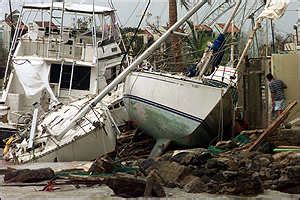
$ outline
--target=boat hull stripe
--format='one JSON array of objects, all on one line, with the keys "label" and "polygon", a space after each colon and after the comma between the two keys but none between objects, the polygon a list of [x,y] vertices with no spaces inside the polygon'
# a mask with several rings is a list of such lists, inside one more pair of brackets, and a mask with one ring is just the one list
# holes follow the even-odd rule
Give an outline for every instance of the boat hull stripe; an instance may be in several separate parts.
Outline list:
[{"label": "boat hull stripe", "polygon": [[198,122],[201,123],[203,122],[203,119],[196,117],[191,115],[174,109],[158,103],[142,98],[137,96],[125,94],[124,97],[125,98],[131,99],[142,102],[146,104],[148,104],[152,106],[157,107],[164,110],[174,113],[183,117],[185,117]]}]

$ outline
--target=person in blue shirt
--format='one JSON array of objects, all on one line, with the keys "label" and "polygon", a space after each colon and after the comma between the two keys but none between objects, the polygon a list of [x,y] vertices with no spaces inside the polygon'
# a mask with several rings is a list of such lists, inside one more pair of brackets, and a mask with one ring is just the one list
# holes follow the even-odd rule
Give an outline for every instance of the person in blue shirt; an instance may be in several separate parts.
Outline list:
[{"label": "person in blue shirt", "polygon": [[269,86],[271,94],[272,103],[272,107],[273,109],[276,113],[277,117],[280,115],[285,108],[286,105],[285,100],[284,89],[288,88],[287,87],[285,83],[281,80],[277,79],[276,80],[270,72],[266,77],[269,82]]}]

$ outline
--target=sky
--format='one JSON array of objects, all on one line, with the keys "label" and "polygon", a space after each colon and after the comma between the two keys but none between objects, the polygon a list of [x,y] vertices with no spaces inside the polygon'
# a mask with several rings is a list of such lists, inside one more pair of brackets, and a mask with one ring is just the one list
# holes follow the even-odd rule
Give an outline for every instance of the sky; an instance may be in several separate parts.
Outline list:
[{"label": "sky", "polygon": [[[148,0],[95,0],[96,4],[104,6],[108,6],[111,4],[108,2],[112,2],[117,11],[117,15],[120,22],[121,26],[127,26],[136,27],[141,16],[147,4]],[[280,33],[284,34],[293,32],[293,25],[297,23],[298,18],[297,16],[297,12],[300,8],[300,0],[290,0],[289,6],[284,16],[280,19],[275,22],[275,30]],[[165,25],[168,19],[168,0],[152,0],[148,11],[148,15],[147,20],[152,23],[160,22],[160,24]],[[14,8],[20,8],[23,2],[48,2],[51,0],[11,0]],[[0,0],[1,5],[5,5],[0,8],[0,19],[3,18],[5,12],[8,12],[8,0]],[[261,0],[249,0],[247,2],[249,8],[253,5],[258,6]],[[206,6],[198,12],[198,17],[194,17],[195,20],[201,18],[201,13],[206,12],[210,8]],[[65,0],[80,3],[92,3],[92,0]],[[181,16],[187,11],[183,8],[179,4],[178,9],[179,16]],[[218,21],[223,22],[227,21],[226,20],[226,15]],[[143,25],[147,24],[144,21]],[[259,2],[255,4],[255,1]],[[194,1],[196,0],[189,0]]]}]

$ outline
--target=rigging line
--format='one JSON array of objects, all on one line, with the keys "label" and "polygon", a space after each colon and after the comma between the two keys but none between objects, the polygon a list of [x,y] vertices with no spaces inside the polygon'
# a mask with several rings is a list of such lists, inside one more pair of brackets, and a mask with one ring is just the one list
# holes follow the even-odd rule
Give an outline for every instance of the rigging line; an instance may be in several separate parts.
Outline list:
[{"label": "rigging line", "polygon": [[217,4],[217,1],[214,1],[212,5],[208,5],[207,9],[206,7],[206,12],[204,12],[203,18],[205,19],[200,21],[202,21],[203,24],[206,20],[210,19],[209,18],[209,15],[208,15],[211,11],[212,10],[213,10],[220,6],[220,5]]},{"label": "rigging line", "polygon": [[[111,7],[115,10],[116,10],[114,4],[113,5],[113,0],[108,0],[108,3],[110,6]],[[122,26],[122,24],[119,16],[117,12],[115,12],[116,18],[117,16],[119,23],[120,21],[120,26]]]},{"label": "rigging line", "polygon": [[241,30],[244,24],[243,23],[245,19],[246,15],[247,2],[246,4],[245,2],[244,4],[243,7],[244,5],[243,12],[241,20],[240,30]]},{"label": "rigging line", "polygon": [[137,34],[139,30],[143,20],[146,15],[146,11],[147,12],[151,2],[151,0],[148,0],[148,2],[143,13],[136,29],[133,37],[131,38],[128,49],[127,50],[123,56],[122,60],[121,61],[121,66],[127,56],[131,47],[133,43],[136,38]]},{"label": "rigging line", "polygon": [[141,2],[142,1],[138,1],[135,7],[132,12],[129,16],[125,22],[123,26],[126,26],[130,19],[136,11]]},{"label": "rigging line", "polygon": [[[223,51],[218,51],[218,52],[213,54],[213,55],[217,55],[215,54],[220,53],[226,51],[230,49],[230,46],[228,46],[228,47],[222,50]],[[158,62],[160,62],[170,60],[173,58],[175,58],[170,56],[168,58],[162,59]],[[187,54],[183,54],[186,55],[191,54],[189,53],[185,53]],[[214,60],[213,58],[212,61]]]},{"label": "rigging line", "polygon": [[246,23],[247,20],[250,15],[250,13],[252,13],[255,8],[255,6],[257,3],[257,1],[254,1],[254,2],[250,8],[249,9],[245,16],[247,16],[244,20],[244,22],[242,22],[243,24]]}]

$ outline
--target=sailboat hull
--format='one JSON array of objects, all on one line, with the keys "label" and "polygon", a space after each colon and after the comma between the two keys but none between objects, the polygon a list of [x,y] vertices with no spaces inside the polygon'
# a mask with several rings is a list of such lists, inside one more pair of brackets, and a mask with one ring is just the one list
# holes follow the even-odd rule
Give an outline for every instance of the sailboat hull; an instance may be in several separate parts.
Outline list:
[{"label": "sailboat hull", "polygon": [[108,135],[105,132],[103,128],[98,128],[94,130],[78,138],[77,138],[70,142],[61,146],[48,151],[48,150],[43,151],[36,154],[32,153],[23,154],[18,157],[18,160],[23,163],[29,162],[58,162],[81,161],[90,161],[106,153],[114,151],[115,147],[115,138]]},{"label": "sailboat hull", "polygon": [[[35,134],[31,137],[28,132],[24,132],[22,138],[17,138],[16,142],[9,147],[9,151],[3,156],[6,160],[18,163],[35,162],[56,162],[79,161],[89,161],[97,158],[97,157],[115,150],[116,142],[116,128],[112,118],[107,107],[101,103],[97,105],[83,117],[78,120],[76,125],[74,126],[63,135],[60,131],[75,117],[82,107],[90,101],[90,96],[73,102],[68,105],[58,105],[57,108],[41,116],[35,131]],[[33,144],[32,148],[29,145],[31,140]]]},{"label": "sailboat hull", "polygon": [[207,146],[213,139],[217,137],[223,127],[229,126],[231,122],[231,101],[230,89],[224,88],[214,87],[203,84],[198,81],[184,80],[182,78],[154,73],[134,72],[127,77],[125,84],[125,89],[124,102],[129,114],[130,119],[133,121],[148,134],[157,139],[167,139],[180,145],[189,146]]}]

